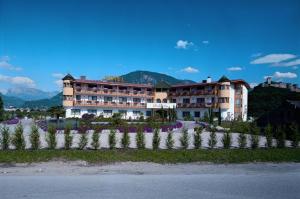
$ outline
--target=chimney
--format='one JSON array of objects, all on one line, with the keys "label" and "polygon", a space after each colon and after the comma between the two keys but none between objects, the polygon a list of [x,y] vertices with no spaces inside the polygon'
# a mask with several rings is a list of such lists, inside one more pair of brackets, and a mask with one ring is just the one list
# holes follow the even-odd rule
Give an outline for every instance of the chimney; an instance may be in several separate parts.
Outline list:
[{"label": "chimney", "polygon": [[206,81],[207,83],[211,83],[212,81],[211,77],[209,76],[208,76]]},{"label": "chimney", "polygon": [[86,76],[80,76],[80,80],[86,80]]}]

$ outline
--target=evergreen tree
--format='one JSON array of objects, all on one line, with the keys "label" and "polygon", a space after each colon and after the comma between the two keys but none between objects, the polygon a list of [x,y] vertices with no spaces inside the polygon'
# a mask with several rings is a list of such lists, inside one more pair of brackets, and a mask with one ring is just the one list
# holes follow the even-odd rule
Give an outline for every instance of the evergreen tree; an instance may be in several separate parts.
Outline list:
[{"label": "evergreen tree", "polygon": [[251,148],[254,149],[258,148],[259,146],[259,129],[255,123],[251,123],[250,125],[251,141]]},{"label": "evergreen tree", "polygon": [[50,125],[48,128],[48,132],[46,136],[46,141],[48,145],[48,148],[51,149],[55,149],[57,144],[56,137],[56,127],[54,125]]},{"label": "evergreen tree", "polygon": [[4,125],[1,129],[1,146],[2,150],[8,150],[9,148],[10,139],[10,135],[9,128],[5,126]]},{"label": "evergreen tree", "polygon": [[26,145],[25,142],[24,136],[23,133],[23,126],[20,124],[18,124],[15,129],[15,132],[13,136],[11,141],[13,146],[14,146],[16,150],[24,150]]},{"label": "evergreen tree", "polygon": [[109,148],[111,149],[115,149],[116,147],[116,131],[112,128],[110,131],[108,140],[109,144]]},{"label": "evergreen tree", "polygon": [[81,150],[85,149],[88,143],[87,133],[82,133],[80,136],[78,146],[79,149]]},{"label": "evergreen tree", "polygon": [[277,131],[277,147],[280,148],[285,148],[286,144],[285,146],[286,135],[284,130],[283,127],[279,127]]},{"label": "evergreen tree", "polygon": [[299,133],[299,128],[297,124],[296,123],[292,123],[290,126],[291,133],[292,147],[297,148],[299,145],[299,138],[300,140],[299,136],[300,138]]},{"label": "evergreen tree", "polygon": [[66,125],[65,129],[64,130],[64,147],[67,151],[68,150],[72,147],[73,137],[71,134],[71,127],[70,125]]},{"label": "evergreen tree", "polygon": [[195,149],[199,149],[201,147],[202,143],[202,136],[201,138],[202,130],[203,130],[202,127],[198,127],[193,131],[195,131],[194,136],[194,147]]},{"label": "evergreen tree", "polygon": [[136,144],[138,149],[145,149],[145,137],[142,127],[138,127],[136,137]]},{"label": "evergreen tree", "polygon": [[40,148],[40,135],[38,129],[39,128],[35,125],[32,125],[31,129],[30,138],[31,148],[34,150],[36,150]]},{"label": "evergreen tree", "polygon": [[95,129],[92,135],[92,141],[91,145],[94,150],[97,150],[100,146],[100,140],[99,142],[100,136],[100,132],[99,132],[96,130]]},{"label": "evergreen tree", "polygon": [[223,145],[223,146],[225,149],[229,149],[231,146],[232,139],[231,134],[229,130],[226,130],[223,135],[222,141]]},{"label": "evergreen tree", "polygon": [[173,132],[172,131],[168,131],[168,133],[166,141],[166,148],[168,149],[172,149],[174,145]]},{"label": "evergreen tree", "polygon": [[209,147],[212,149],[215,147],[217,143],[216,130],[215,128],[211,128],[210,137],[208,143]]},{"label": "evergreen tree", "polygon": [[266,147],[271,148],[272,148],[273,139],[272,126],[269,124],[268,124],[265,129],[266,145]]},{"label": "evergreen tree", "polygon": [[123,136],[121,140],[122,147],[125,149],[128,149],[130,144],[130,139],[128,129],[128,127],[125,127],[124,130]]},{"label": "evergreen tree", "polygon": [[182,131],[182,135],[180,139],[180,142],[182,149],[187,149],[189,144],[189,139],[188,130],[185,128],[183,128]]},{"label": "evergreen tree", "polygon": [[154,130],[152,144],[153,149],[155,150],[159,149],[160,141],[160,137],[159,133],[160,129],[158,128],[154,128]]}]

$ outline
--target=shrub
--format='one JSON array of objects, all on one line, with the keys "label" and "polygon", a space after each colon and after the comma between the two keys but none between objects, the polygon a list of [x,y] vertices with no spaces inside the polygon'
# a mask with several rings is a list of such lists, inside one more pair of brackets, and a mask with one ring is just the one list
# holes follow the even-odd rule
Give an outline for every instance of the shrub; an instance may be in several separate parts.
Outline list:
[{"label": "shrub", "polygon": [[9,148],[10,139],[10,135],[9,128],[5,126],[3,126],[1,130],[1,146],[2,150],[8,150]]},{"label": "shrub", "polygon": [[82,133],[80,136],[78,146],[79,149],[81,150],[85,149],[88,143],[87,133],[86,135],[86,133]]},{"label": "shrub", "polygon": [[231,146],[232,139],[231,134],[229,130],[226,130],[223,135],[222,141],[223,145],[223,146],[225,149],[229,149]]},{"label": "shrub", "polygon": [[71,129],[70,125],[66,125],[65,129],[64,130],[64,147],[67,151],[68,150],[70,149],[72,145],[73,137],[71,134]]},{"label": "shrub", "polygon": [[108,139],[109,144],[109,148],[111,149],[115,149],[116,145],[116,131],[113,129],[111,129],[109,135],[109,139],[108,137],[109,141]]},{"label": "shrub", "polygon": [[128,127],[125,127],[124,130],[123,136],[121,140],[122,147],[125,149],[129,148],[130,143],[130,139],[128,131]]},{"label": "shrub", "polygon": [[245,134],[244,133],[240,133],[238,137],[239,148],[245,148],[247,144],[247,138]]},{"label": "shrub", "polygon": [[12,137],[12,141],[11,139],[12,145],[16,148],[14,149],[20,150],[24,150],[25,148],[25,141],[23,133],[23,126],[20,124],[18,124],[15,129],[15,132],[13,136]]},{"label": "shrub", "polygon": [[39,128],[35,125],[32,125],[31,129],[30,138],[31,148],[34,150],[36,150],[40,148],[40,135],[38,129]]},{"label": "shrub", "polygon": [[254,149],[258,148],[259,146],[259,129],[255,123],[251,123],[250,127],[251,139],[251,148]]},{"label": "shrub", "polygon": [[166,148],[168,149],[172,149],[174,145],[173,132],[172,131],[168,131],[168,133],[166,141]]},{"label": "shrub", "polygon": [[97,150],[100,146],[100,141],[99,140],[100,136],[100,132],[99,132],[96,130],[95,129],[92,135],[92,141],[91,145],[94,150]]},{"label": "shrub", "polygon": [[281,127],[279,127],[277,131],[277,148],[285,148],[285,144],[286,136],[284,129]]},{"label": "shrub", "polygon": [[141,127],[138,127],[136,137],[136,144],[138,149],[145,149],[145,136],[143,131]]},{"label": "shrub", "polygon": [[196,129],[195,127],[194,140],[194,147],[195,149],[199,149],[201,147],[202,143],[202,136],[201,138],[202,130],[203,130],[202,127],[197,127]]},{"label": "shrub", "polygon": [[292,144],[291,142],[292,147],[297,148],[299,145],[299,128],[297,124],[296,123],[292,123],[290,126],[291,134],[291,138]]},{"label": "shrub", "polygon": [[182,136],[180,138],[180,142],[182,149],[187,149],[189,144],[189,139],[188,130],[184,128],[182,130]]},{"label": "shrub", "polygon": [[56,129],[54,125],[50,125],[48,128],[48,132],[46,136],[46,141],[49,149],[55,149],[57,144],[56,137]]},{"label": "shrub", "polygon": [[271,125],[269,124],[268,124],[265,129],[266,145],[265,143],[266,147],[271,148],[272,148],[273,138],[273,132],[272,132],[273,130]]},{"label": "shrub", "polygon": [[159,149],[160,141],[159,128],[154,128],[154,130],[152,142],[152,146],[154,150],[155,150]]},{"label": "shrub", "polygon": [[216,129],[215,128],[211,128],[209,141],[208,142],[209,147],[212,149],[216,146],[217,142],[216,133]]}]

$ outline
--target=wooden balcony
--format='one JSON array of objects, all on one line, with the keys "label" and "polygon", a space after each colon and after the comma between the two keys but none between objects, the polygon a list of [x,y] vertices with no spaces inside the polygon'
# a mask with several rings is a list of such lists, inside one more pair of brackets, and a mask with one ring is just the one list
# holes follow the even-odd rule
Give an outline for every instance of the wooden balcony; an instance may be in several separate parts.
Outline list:
[{"label": "wooden balcony", "polygon": [[75,88],[75,94],[84,94],[97,95],[101,95],[118,96],[128,96],[137,97],[152,98],[154,93],[149,91],[133,91],[125,90],[107,89],[103,89],[95,88],[89,89],[83,88]]},{"label": "wooden balcony", "polygon": [[217,108],[217,104],[215,103],[178,103],[177,106],[177,108],[209,108],[209,107],[213,108]]},{"label": "wooden balcony", "polygon": [[114,102],[110,101],[108,102],[90,101],[75,101],[74,104],[74,106],[92,107],[103,107],[120,108],[146,108],[146,104],[144,103],[138,103],[120,102]]}]

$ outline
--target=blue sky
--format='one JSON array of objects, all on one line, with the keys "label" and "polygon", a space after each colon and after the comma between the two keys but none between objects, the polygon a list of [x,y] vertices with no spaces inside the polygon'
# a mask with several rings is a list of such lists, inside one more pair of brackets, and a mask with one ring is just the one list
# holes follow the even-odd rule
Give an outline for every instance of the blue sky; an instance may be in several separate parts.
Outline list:
[{"label": "blue sky", "polygon": [[0,0],[0,91],[4,91],[8,88],[18,86],[35,87],[46,91],[60,90],[56,83],[63,74],[70,73],[75,76],[85,75],[92,79],[100,79],[107,75],[120,75],[136,70],[147,70],[164,73],[179,78],[200,81],[208,76],[217,79],[224,74],[230,78],[241,78],[252,84],[263,82],[265,76],[271,76],[275,79],[300,84],[299,78],[300,54],[300,0],[253,0],[249,1],[215,0],[204,1],[196,0],[192,1],[186,0],[153,0],[149,1],[137,0],[102,1],[90,0],[22,0]]}]

